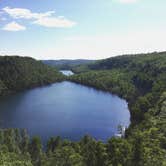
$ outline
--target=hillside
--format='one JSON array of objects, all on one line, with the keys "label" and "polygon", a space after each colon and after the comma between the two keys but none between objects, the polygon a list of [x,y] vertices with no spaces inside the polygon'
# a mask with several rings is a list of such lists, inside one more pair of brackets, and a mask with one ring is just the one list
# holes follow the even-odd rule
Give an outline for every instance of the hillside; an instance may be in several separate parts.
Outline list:
[{"label": "hillside", "polygon": [[0,56],[0,96],[5,95],[5,94],[17,91],[24,89],[30,88],[47,84],[55,82],[60,81],[63,79],[63,75],[61,74],[53,68],[43,64],[43,63],[34,59],[28,57],[8,56]]},{"label": "hillside", "polygon": [[[166,52],[162,52],[160,53],[143,54],[135,55],[128,55],[120,56],[99,61],[93,64],[85,65],[75,68],[75,72],[80,73],[70,77],[71,80],[78,83],[94,87],[117,94],[127,100],[129,104],[129,108],[131,113],[131,120],[132,122],[129,128],[126,132],[126,136],[125,140],[132,146],[132,157],[127,155],[126,157],[131,157],[131,165],[136,165],[140,166],[145,165],[166,165],[166,158],[163,156],[166,156],[166,114]],[[117,149],[113,152],[112,157],[118,158],[116,151],[117,150],[122,148],[117,144],[113,146]],[[116,165],[128,165],[130,164],[120,161],[116,161]]]},{"label": "hillside", "polygon": [[[153,68],[157,67],[158,63],[162,63],[160,64],[160,68],[165,67],[166,52],[153,52],[155,53],[142,54],[128,55],[118,56],[106,59],[100,60],[95,61],[94,63],[77,66],[73,67],[73,70],[77,73],[85,72],[89,70],[99,70],[118,69],[122,69],[126,68],[130,70],[130,69],[134,69],[138,70],[140,66],[140,70],[142,70],[143,67],[147,68],[149,67]],[[150,71],[150,68],[149,69]]]},{"label": "hillside", "polygon": [[44,60],[42,61],[43,63],[57,68],[58,69],[60,69],[69,70],[76,66],[90,63],[94,62],[94,60],[87,60],[83,59],[71,60],[64,59],[62,60]]}]

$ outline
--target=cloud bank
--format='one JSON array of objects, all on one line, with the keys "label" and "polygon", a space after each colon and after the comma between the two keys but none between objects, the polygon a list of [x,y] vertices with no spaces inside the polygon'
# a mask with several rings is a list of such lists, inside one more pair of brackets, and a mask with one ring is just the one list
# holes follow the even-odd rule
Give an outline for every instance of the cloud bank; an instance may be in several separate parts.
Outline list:
[{"label": "cloud bank", "polygon": [[41,17],[41,18],[33,22],[35,24],[36,24],[47,27],[54,28],[54,27],[61,28],[68,28],[72,27],[76,25],[76,23],[67,19],[59,17],[55,18],[54,16],[54,18],[48,17]]},{"label": "cloud bank", "polygon": [[6,8],[1,9],[12,17],[17,19],[21,18],[26,19],[38,19],[43,17],[47,17],[51,16],[54,12],[55,13],[54,11],[50,11],[43,13],[34,13],[29,10],[30,9],[20,8],[16,8],[4,7]]},{"label": "cloud bank", "polygon": [[[3,12],[7,14],[14,19],[20,19],[31,20],[31,23],[39,25],[44,27],[53,28],[70,28],[76,25],[76,22],[73,21],[64,17],[54,16],[55,12],[56,11],[49,11],[42,13],[36,13],[31,11],[31,10],[23,8],[14,8],[6,7],[2,9]],[[8,24],[2,29],[6,29],[9,25],[15,26],[15,28],[17,23],[17,27],[18,27],[18,23],[12,22],[12,25],[11,22],[8,26]],[[23,29],[23,25],[21,30],[21,27],[20,28],[21,31]],[[25,31],[25,26],[24,28]]]}]

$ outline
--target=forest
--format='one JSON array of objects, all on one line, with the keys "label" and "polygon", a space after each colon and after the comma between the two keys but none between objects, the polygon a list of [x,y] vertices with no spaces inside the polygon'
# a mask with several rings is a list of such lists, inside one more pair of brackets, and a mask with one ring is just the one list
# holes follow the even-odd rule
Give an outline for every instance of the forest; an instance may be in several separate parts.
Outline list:
[{"label": "forest", "polygon": [[[18,61],[19,57],[13,57],[17,60],[13,60],[4,59],[0,60],[0,66],[1,94],[5,89],[14,91],[58,81],[65,79],[81,84],[89,86],[116,94],[128,101],[131,117],[131,124],[127,130],[123,138],[112,137],[106,142],[96,140],[90,136],[86,135],[80,140],[76,142],[68,140],[63,140],[60,136],[50,138],[47,142],[46,146],[43,145],[41,139],[36,136],[29,138],[28,134],[25,129],[0,129],[0,165],[25,166],[166,166],[166,52],[157,53],[133,55],[125,55],[111,58],[94,62],[90,64],[81,65],[77,66],[72,69],[76,74],[67,78],[65,78],[54,69],[28,58],[28,60],[22,59],[22,62]],[[121,131],[119,128],[119,134]],[[27,84],[25,83],[29,80]]]},{"label": "forest", "polygon": [[70,60],[64,59],[62,60],[42,60],[43,63],[54,67],[60,70],[70,70],[74,67],[80,65],[88,64],[96,61],[94,60],[88,60],[82,59]]},{"label": "forest", "polygon": [[27,57],[11,56],[0,56],[0,96],[3,96],[7,94],[12,93],[29,88],[34,88],[32,87],[40,86],[51,83],[61,81],[64,79],[64,76],[60,73],[54,68],[43,64],[43,63],[32,58]]},{"label": "forest", "polygon": [[[78,73],[81,73],[73,76],[69,79],[78,83],[83,84],[107,91],[117,94],[122,97],[126,99],[128,102],[131,115],[131,124],[126,133],[125,139],[132,147],[132,152],[133,158],[130,159],[132,165],[139,165],[137,166],[146,165],[166,165],[166,119],[166,52],[162,52],[160,53],[143,54],[135,55],[128,55],[120,56],[99,61],[90,65],[83,66],[79,66],[73,70]],[[119,160],[116,164],[111,165],[130,165],[129,163],[125,163]],[[113,159],[116,156],[112,155]],[[117,146],[117,151],[119,150]]]}]

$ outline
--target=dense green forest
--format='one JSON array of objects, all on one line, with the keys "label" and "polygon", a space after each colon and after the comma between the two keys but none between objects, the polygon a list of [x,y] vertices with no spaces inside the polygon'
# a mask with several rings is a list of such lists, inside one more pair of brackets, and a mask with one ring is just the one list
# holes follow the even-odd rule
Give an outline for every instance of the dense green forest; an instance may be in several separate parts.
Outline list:
[{"label": "dense green forest", "polygon": [[[136,165],[140,166],[145,165],[166,165],[166,52],[160,52],[162,53],[157,53],[134,55],[126,55],[107,59],[99,61],[90,65],[82,66],[75,68],[75,72],[80,73],[75,75],[70,78],[72,81],[94,87],[114,93],[124,98],[128,101],[131,114],[131,119],[132,123],[126,133],[125,141],[132,146],[131,154],[134,156],[126,155],[130,158],[131,164],[125,163],[119,159],[115,165]],[[119,148],[117,144],[117,150],[114,146],[118,155],[123,155],[119,152]],[[113,160],[118,156],[113,154],[112,157]]]},{"label": "dense green forest", "polygon": [[87,64],[94,62],[94,60],[90,60],[80,59],[72,60],[65,59],[61,60],[44,60],[42,61],[43,63],[54,67],[60,70],[72,70],[72,68],[73,68],[80,65]]},{"label": "dense green forest", "polygon": [[55,82],[60,81],[64,79],[64,76],[53,68],[49,66],[45,65],[41,62],[28,57],[8,56],[0,56],[0,96],[28,88],[33,88],[31,87],[39,86]]},{"label": "dense green forest", "polygon": [[[74,71],[78,73],[68,78],[70,80],[82,84],[90,86],[117,94],[128,101],[131,114],[131,125],[126,131],[124,138],[111,138],[106,142],[97,141],[89,136],[84,136],[79,142],[72,142],[68,140],[63,140],[59,137],[53,137],[48,140],[45,150],[43,150],[43,146],[39,137],[34,137],[30,140],[25,130],[11,129],[0,129],[0,165],[25,166],[107,166],[166,166],[166,52],[161,53],[133,55],[125,55],[98,61],[94,63],[73,68]],[[8,82],[2,80],[1,87],[6,86]]]}]

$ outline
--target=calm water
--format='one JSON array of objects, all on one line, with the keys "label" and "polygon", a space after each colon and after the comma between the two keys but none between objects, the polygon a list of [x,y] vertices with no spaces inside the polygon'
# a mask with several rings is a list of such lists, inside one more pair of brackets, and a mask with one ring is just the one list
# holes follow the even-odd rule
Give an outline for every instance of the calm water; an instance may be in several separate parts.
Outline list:
[{"label": "calm water", "polygon": [[61,70],[60,72],[67,76],[70,76],[74,74],[71,70]]},{"label": "calm water", "polygon": [[64,138],[68,138],[72,140],[77,140],[85,134],[89,134],[98,139],[106,140],[107,138],[112,136],[117,133],[117,126],[120,124],[126,126],[128,126],[130,122],[130,116],[127,105],[126,101],[121,99],[118,97],[105,92],[99,91],[92,88],[87,87],[73,83],[65,81],[66,82],[51,84],[53,85],[33,89],[29,90],[6,97],[0,100],[0,123],[1,127],[8,128],[26,128],[30,135],[40,135],[45,142],[48,137],[59,135]]}]

